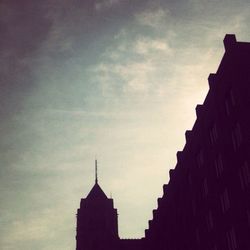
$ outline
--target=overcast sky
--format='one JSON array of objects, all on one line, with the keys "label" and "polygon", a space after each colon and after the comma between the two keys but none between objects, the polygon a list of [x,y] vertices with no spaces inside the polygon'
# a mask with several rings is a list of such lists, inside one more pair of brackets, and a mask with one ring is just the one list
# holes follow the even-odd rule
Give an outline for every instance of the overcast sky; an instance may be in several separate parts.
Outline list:
[{"label": "overcast sky", "polygon": [[4,250],[28,249],[45,250],[67,250],[75,248],[75,216],[81,198],[86,196],[94,183],[94,161],[96,156],[99,164],[99,183],[108,196],[112,195],[119,214],[119,233],[122,238],[139,238],[143,236],[148,220],[152,218],[152,209],[156,207],[157,198],[162,195],[162,185],[168,182],[168,171],[176,165],[176,152],[182,149],[185,143],[184,134],[186,129],[191,129],[195,119],[195,105],[203,102],[208,89],[207,78],[210,73],[216,71],[224,52],[222,41],[226,33],[235,33],[239,41],[250,41],[249,25],[250,21],[250,5],[248,0],[168,0],[133,0],[0,0],[0,151],[0,248]]}]

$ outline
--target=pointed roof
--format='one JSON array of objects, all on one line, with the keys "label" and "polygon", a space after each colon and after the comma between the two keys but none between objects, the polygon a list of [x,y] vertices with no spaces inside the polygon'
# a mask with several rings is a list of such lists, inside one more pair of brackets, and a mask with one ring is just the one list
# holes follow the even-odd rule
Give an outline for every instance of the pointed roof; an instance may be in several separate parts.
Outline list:
[{"label": "pointed roof", "polygon": [[108,199],[106,195],[99,185],[98,183],[97,166],[97,160],[95,160],[95,183],[90,192],[89,193],[86,198],[89,199]]},{"label": "pointed roof", "polygon": [[98,183],[94,183],[96,184],[94,185],[89,193],[86,198],[89,199],[107,199],[107,197],[103,190],[101,188]]}]

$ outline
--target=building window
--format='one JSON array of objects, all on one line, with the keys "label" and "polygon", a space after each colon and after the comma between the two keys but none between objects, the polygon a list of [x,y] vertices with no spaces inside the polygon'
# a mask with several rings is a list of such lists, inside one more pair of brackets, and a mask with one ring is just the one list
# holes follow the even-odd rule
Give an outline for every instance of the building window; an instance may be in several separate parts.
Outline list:
[{"label": "building window", "polygon": [[196,230],[196,240],[198,246],[200,243],[200,233],[198,227]]},{"label": "building window", "polygon": [[244,189],[248,187],[250,183],[250,170],[249,165],[247,161],[245,161],[239,171],[239,176],[240,180],[241,188]]},{"label": "building window", "polygon": [[230,92],[230,96],[229,94],[230,98],[230,100],[233,107],[234,105],[235,107],[236,103],[233,91],[232,90],[231,88]]},{"label": "building window", "polygon": [[197,164],[200,168],[204,163],[204,159],[203,150],[200,150],[196,157],[197,163]]},{"label": "building window", "polygon": [[226,97],[225,104],[226,114],[229,116],[231,112],[232,106],[233,108],[236,104],[236,103],[233,91],[231,89],[230,91],[227,95]]},{"label": "building window", "polygon": [[210,140],[210,141],[213,146],[216,142],[218,138],[218,134],[217,125],[214,123],[209,132]]},{"label": "building window", "polygon": [[239,176],[241,187],[243,190],[245,187],[244,182],[244,178],[242,173],[242,169],[240,169],[239,172]]},{"label": "building window", "polygon": [[190,172],[188,175],[188,184],[191,185],[192,183],[192,178]]},{"label": "building window", "polygon": [[196,206],[195,199],[192,199],[192,208],[193,216],[195,216],[196,212]]},{"label": "building window", "polygon": [[208,194],[208,185],[206,177],[203,182],[203,186],[204,196],[207,196]]},{"label": "building window", "polygon": [[232,134],[232,139],[233,145],[235,152],[238,149],[242,142],[242,136],[241,129],[239,124],[238,122],[234,128],[233,127]]},{"label": "building window", "polygon": [[217,155],[217,156],[214,162],[215,165],[216,175],[218,178],[222,173],[224,168],[223,166],[222,155],[221,154]]},{"label": "building window", "polygon": [[250,211],[248,209],[247,211],[247,220],[249,227],[250,225]]},{"label": "building window", "polygon": [[215,245],[210,249],[213,250],[218,250],[217,246]]},{"label": "building window", "polygon": [[230,207],[230,202],[227,187],[222,194],[220,198],[221,203],[222,211],[224,214]]},{"label": "building window", "polygon": [[225,107],[227,116],[231,115],[230,114],[230,105],[228,99],[226,99],[225,103]]},{"label": "building window", "polygon": [[237,247],[237,243],[236,236],[234,228],[232,228],[228,233],[227,231],[226,238],[227,236],[228,249],[233,250],[235,250]]},{"label": "building window", "polygon": [[208,231],[211,231],[212,230],[214,225],[212,213],[210,210],[206,218],[206,220]]}]

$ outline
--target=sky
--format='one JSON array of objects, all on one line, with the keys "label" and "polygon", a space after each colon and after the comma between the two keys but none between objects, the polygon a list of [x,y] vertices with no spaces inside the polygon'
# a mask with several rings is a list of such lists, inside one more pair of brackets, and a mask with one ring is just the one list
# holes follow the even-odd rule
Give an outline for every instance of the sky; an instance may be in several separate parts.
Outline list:
[{"label": "sky", "polygon": [[234,33],[239,41],[250,41],[249,27],[250,19],[250,3],[246,0],[174,0],[35,0],[0,0],[0,172],[0,248],[4,250],[30,250],[67,250],[75,248],[76,213],[81,199],[87,195],[94,183],[94,159],[98,159],[99,168],[98,172],[100,185],[107,195],[113,198],[119,214],[119,233],[121,238],[142,238],[152,216],[152,211],[157,205],[157,198],[162,196],[162,185],[169,180],[169,169],[174,168],[176,163],[176,152],[181,150],[185,144],[185,131],[191,129],[196,118],[195,106],[203,101],[208,90],[207,76],[216,71],[224,52],[223,39],[226,33]]}]

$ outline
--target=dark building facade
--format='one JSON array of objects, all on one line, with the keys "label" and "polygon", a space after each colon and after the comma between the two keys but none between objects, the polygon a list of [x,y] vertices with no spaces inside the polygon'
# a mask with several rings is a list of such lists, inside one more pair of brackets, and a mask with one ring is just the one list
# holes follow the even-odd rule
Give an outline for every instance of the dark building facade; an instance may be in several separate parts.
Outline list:
[{"label": "dark building facade", "polygon": [[[117,212],[113,207],[113,201],[107,198],[96,183],[86,199],[82,199],[80,208],[77,217],[77,250],[117,249],[136,250],[142,249],[152,250],[250,250],[250,43],[237,42],[234,35],[226,35],[224,40],[225,52],[216,74],[210,74],[208,80],[210,88],[203,104],[196,107],[197,118],[191,131],[186,131],[186,144],[181,152],[177,152],[177,163],[175,169],[171,170],[169,183],[163,186],[163,196],[158,199],[158,207],[153,212],[153,219],[149,221],[149,227],[145,232],[145,237],[139,240],[120,240],[118,235]],[[91,199],[97,201],[97,196],[101,198],[99,209],[103,211],[99,213],[101,220],[107,220],[105,226],[98,220],[91,222],[91,217],[97,210],[91,208]],[[110,215],[104,216],[104,209]]]}]

